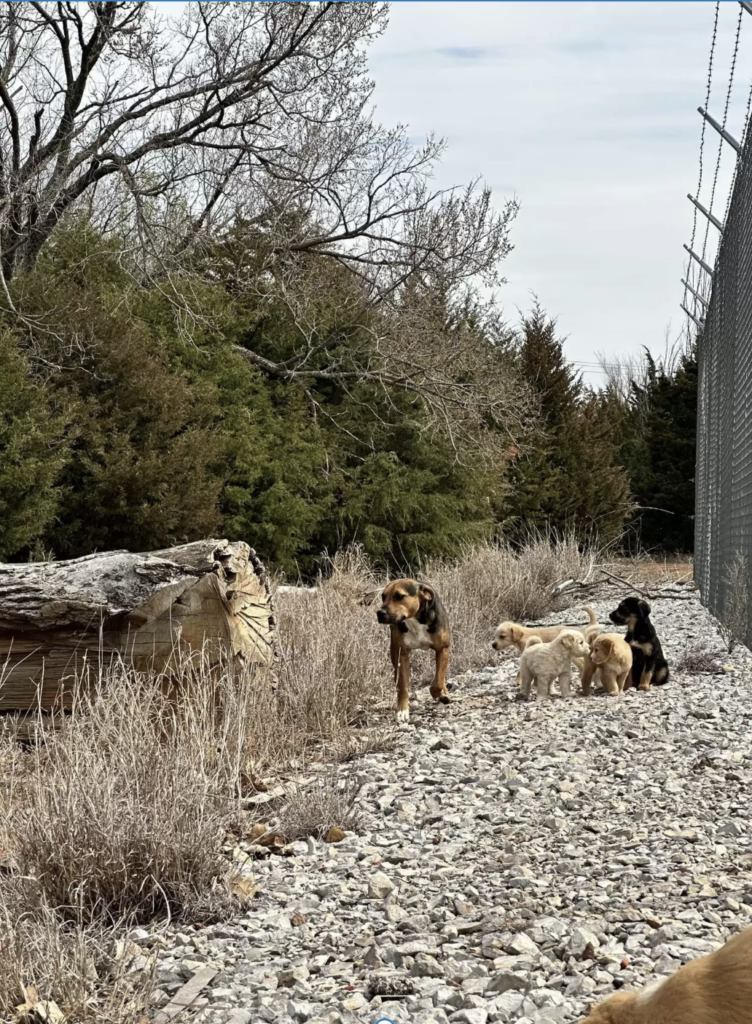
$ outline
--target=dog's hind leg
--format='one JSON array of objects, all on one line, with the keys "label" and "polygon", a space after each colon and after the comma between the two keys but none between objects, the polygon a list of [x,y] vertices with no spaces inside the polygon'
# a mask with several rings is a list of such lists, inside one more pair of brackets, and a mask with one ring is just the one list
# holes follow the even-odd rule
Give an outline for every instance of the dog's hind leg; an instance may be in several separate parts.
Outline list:
[{"label": "dog's hind leg", "polygon": [[667,665],[664,665],[657,668],[654,673],[653,682],[656,685],[666,685],[669,681],[669,670]]},{"label": "dog's hind leg", "polygon": [[604,689],[608,695],[617,695],[621,690],[614,672],[604,666],[601,666],[601,681]]},{"label": "dog's hind leg", "polygon": [[617,676],[618,693],[622,693],[627,686],[630,685],[631,679],[631,669],[627,669],[625,672],[621,673]]},{"label": "dog's hind leg", "polygon": [[430,688],[430,693],[433,699],[445,704],[450,703],[450,698],[446,686],[446,679],[450,656],[450,652],[448,648],[444,648],[436,652],[436,664],[434,680]]},{"label": "dog's hind leg", "polygon": [[518,699],[529,699],[533,679],[533,675],[529,667],[522,665],[520,667],[520,689],[517,695]]},{"label": "dog's hind leg", "polygon": [[548,698],[550,695],[550,688],[551,680],[544,676],[538,676],[536,680],[537,694],[538,700],[542,700]]},{"label": "dog's hind leg", "polygon": [[641,675],[638,690],[643,691],[648,691],[651,686],[653,674],[653,669],[645,667]]}]

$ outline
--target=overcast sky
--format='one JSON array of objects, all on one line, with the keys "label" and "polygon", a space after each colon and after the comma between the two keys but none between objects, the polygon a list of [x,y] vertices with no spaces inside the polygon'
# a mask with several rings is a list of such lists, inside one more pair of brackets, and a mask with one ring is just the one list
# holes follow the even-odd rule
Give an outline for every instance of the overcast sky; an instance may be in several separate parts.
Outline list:
[{"label": "overcast sky", "polygon": [[[685,319],[679,307],[683,290],[680,282],[692,225],[692,208],[686,195],[696,190],[701,119],[696,107],[704,102],[715,4],[711,2],[398,2],[393,4],[389,28],[370,53],[379,119],[389,124],[404,122],[417,140],[431,130],[447,139],[450,147],[437,176],[442,186],[482,176],[500,199],[517,195],[522,207],[511,236],[515,247],[506,264],[508,283],[500,293],[510,321],[529,305],[532,291],[558,320],[571,358],[588,364],[599,350],[609,354],[637,351],[644,344],[661,353],[668,325],[676,335]],[[722,2],[710,113],[722,118],[739,4]],[[752,72],[752,16],[745,12],[729,128],[739,136]],[[718,147],[718,134],[708,130],[705,153],[707,206]],[[723,214],[733,158],[722,169],[714,210]],[[711,228],[711,249],[717,241]]]}]

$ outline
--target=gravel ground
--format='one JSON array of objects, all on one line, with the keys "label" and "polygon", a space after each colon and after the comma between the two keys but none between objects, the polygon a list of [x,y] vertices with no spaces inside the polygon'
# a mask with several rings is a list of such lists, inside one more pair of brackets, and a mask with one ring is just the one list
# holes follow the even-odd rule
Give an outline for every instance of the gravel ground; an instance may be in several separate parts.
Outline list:
[{"label": "gravel ground", "polygon": [[[713,619],[687,591],[683,600],[653,600],[653,619],[673,671],[672,684],[647,693],[514,702],[516,658],[458,678],[450,707],[433,707],[425,690],[415,700],[412,727],[400,734],[395,751],[370,755],[337,769],[364,784],[359,798],[367,829],[334,845],[309,840],[293,844],[292,856],[271,856],[251,864],[260,891],[245,914],[231,923],[155,936],[133,935],[145,947],[159,947],[157,1009],[202,965],[214,966],[219,972],[183,1019],[210,1024],[393,1022],[480,1024],[514,1021],[524,1024],[574,1021],[615,986],[639,985],[719,946],[729,935],[752,923],[752,855],[748,795],[752,769],[752,706],[748,699],[752,662],[746,649],[726,655]],[[698,644],[715,653],[722,664],[736,669],[723,675],[686,675],[674,668],[686,647]],[[601,620],[616,602],[594,602]]]}]

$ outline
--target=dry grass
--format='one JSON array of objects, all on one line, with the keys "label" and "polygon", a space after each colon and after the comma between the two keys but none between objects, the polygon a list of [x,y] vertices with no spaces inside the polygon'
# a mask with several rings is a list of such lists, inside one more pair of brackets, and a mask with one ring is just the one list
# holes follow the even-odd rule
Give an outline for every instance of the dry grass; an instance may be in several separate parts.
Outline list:
[{"label": "dry grass", "polygon": [[581,552],[574,539],[550,540],[536,535],[520,551],[501,544],[478,547],[454,564],[430,564],[426,566],[426,575],[437,588],[446,606],[452,627],[452,672],[457,673],[487,665],[492,657],[490,645],[496,625],[507,618],[516,621],[535,620],[551,612],[555,605],[553,589],[557,584],[572,578],[584,580],[593,566],[593,555]]},{"label": "dry grass", "polygon": [[123,1022],[139,1016],[148,978],[123,972],[115,959],[115,936],[137,923],[159,918],[197,921],[224,917],[238,909],[224,881],[230,866],[221,854],[226,828],[235,810],[239,780],[254,754],[252,722],[265,688],[226,673],[216,678],[200,663],[183,667],[179,687],[167,697],[166,688],[121,667],[94,681],[81,679],[70,715],[38,719],[36,742],[27,754],[8,756],[0,805],[0,845],[13,864],[10,873],[0,878],[0,1017],[11,1020],[14,1007],[23,1001],[21,984],[34,986],[42,999],[54,999],[71,1020],[90,1018]]},{"label": "dry grass", "polygon": [[322,840],[333,826],[348,831],[359,831],[362,825],[362,817],[355,803],[361,787],[350,780],[338,778],[336,774],[330,771],[309,785],[292,789],[280,814],[277,826],[279,832],[289,841],[314,837]]},{"label": "dry grass", "polygon": [[711,653],[700,647],[694,647],[686,649],[677,665],[677,670],[681,672],[686,672],[692,674],[721,674],[723,671],[723,667]]},{"label": "dry grass", "polygon": [[392,697],[391,671],[386,654],[386,633],[376,622],[374,611],[363,603],[364,594],[380,587],[380,581],[357,551],[342,554],[331,563],[329,575],[320,577],[315,593],[284,594],[277,603],[281,660],[278,692],[279,712],[299,757],[308,737],[344,740],[352,723],[360,717],[365,707],[377,705]]}]

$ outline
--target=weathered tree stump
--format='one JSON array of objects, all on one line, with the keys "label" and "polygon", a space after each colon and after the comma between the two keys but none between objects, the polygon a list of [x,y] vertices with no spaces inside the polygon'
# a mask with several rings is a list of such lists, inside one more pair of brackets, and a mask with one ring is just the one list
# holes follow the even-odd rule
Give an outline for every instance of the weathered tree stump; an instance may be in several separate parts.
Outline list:
[{"label": "weathered tree stump", "polygon": [[116,657],[140,671],[163,672],[185,656],[200,653],[212,666],[232,660],[239,665],[271,665],[274,659],[274,622],[271,594],[262,564],[247,543],[211,539],[151,553],[109,552],[66,561],[22,564],[0,564],[0,710],[22,710],[66,705],[75,676],[108,667]]}]

